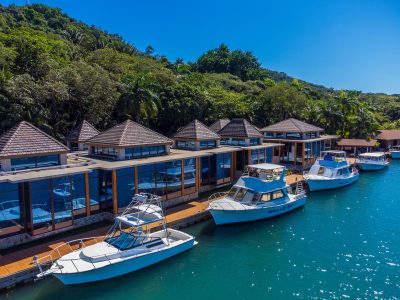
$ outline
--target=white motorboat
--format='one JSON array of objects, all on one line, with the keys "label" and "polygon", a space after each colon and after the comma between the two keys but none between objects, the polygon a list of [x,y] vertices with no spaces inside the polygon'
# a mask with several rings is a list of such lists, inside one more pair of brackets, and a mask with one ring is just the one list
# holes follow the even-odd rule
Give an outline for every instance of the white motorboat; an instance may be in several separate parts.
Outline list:
[{"label": "white motorboat", "polygon": [[386,158],[385,154],[381,152],[372,152],[370,153],[364,153],[359,155],[356,161],[356,164],[358,168],[364,171],[371,171],[380,170],[385,168],[389,165],[389,161]]},{"label": "white motorboat", "polygon": [[285,172],[285,167],[273,164],[264,163],[248,166],[248,173],[244,173],[227,194],[215,194],[210,197],[210,203],[208,209],[217,225],[255,221],[280,215],[291,211],[304,205],[306,201],[306,196],[301,184],[298,184],[295,194],[289,194],[284,180]]},{"label": "white motorboat", "polygon": [[400,145],[396,145],[398,146],[393,146],[389,151],[391,158],[395,159],[399,159],[400,157]]},{"label": "white motorboat", "polygon": [[[41,271],[39,278],[48,275],[53,275],[63,283],[67,285],[79,284],[114,278],[146,267],[190,249],[196,244],[194,237],[183,232],[167,228],[160,198],[154,195],[142,193],[134,196],[132,201],[122,214],[115,218],[115,222],[105,237],[83,239],[63,244],[52,251],[50,255],[36,261]],[[66,249],[70,252],[53,261],[53,257],[65,253]],[[50,269],[44,270],[46,262],[51,264]],[[161,226],[161,230],[152,233],[152,229]]]},{"label": "white motorboat", "polygon": [[304,178],[308,186],[310,191],[333,189],[343,187],[351,184],[355,182],[359,179],[359,174],[357,170],[351,168],[346,159],[346,151],[329,150],[329,151],[322,151],[323,157],[315,161],[315,162],[308,172],[304,172]]}]

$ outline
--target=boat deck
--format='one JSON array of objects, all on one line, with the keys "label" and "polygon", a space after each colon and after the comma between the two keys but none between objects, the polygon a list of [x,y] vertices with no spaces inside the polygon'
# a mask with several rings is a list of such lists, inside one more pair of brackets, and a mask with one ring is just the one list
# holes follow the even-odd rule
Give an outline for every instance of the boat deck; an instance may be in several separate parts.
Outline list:
[{"label": "boat deck", "polygon": [[[49,242],[44,241],[38,245],[16,251],[0,256],[0,278],[8,276],[35,267],[33,260],[34,256],[40,258],[48,255],[57,247],[71,240],[77,240],[89,237],[95,237],[104,236],[107,232],[110,226],[108,225],[96,229],[73,235],[71,235]],[[190,218],[205,212],[208,204],[206,199],[192,201],[166,210],[166,220],[169,226],[173,227],[186,221],[190,223]],[[97,241],[93,240],[85,240],[85,245],[93,244]],[[76,250],[81,246],[77,243],[71,247]],[[60,251],[61,256],[70,251],[64,251]]]}]

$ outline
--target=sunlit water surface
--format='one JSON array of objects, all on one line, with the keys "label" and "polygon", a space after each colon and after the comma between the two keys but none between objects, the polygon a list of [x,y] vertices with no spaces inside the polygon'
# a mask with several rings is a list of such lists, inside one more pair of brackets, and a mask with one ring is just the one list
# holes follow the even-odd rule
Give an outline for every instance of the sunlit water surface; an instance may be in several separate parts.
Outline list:
[{"label": "sunlit water surface", "polygon": [[1,294],[0,298],[17,299],[50,299],[54,300],[103,299],[251,299],[259,298],[282,299],[300,298],[315,299],[359,298],[364,299],[400,299],[400,161],[393,161],[388,170],[361,174],[359,182],[344,189],[310,194],[305,207],[289,214],[277,218],[255,223],[216,228],[211,221],[188,228],[184,231],[196,236],[199,243],[194,249],[151,267],[116,279],[72,287],[64,286],[55,279],[50,278]]}]

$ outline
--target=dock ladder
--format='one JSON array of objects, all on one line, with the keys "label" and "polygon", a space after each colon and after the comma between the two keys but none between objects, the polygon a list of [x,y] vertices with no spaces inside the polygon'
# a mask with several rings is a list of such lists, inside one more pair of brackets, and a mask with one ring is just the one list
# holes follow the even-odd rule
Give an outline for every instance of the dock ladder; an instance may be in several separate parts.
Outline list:
[{"label": "dock ladder", "polygon": [[296,184],[296,195],[304,194],[305,193],[303,183],[303,181],[298,181]]}]

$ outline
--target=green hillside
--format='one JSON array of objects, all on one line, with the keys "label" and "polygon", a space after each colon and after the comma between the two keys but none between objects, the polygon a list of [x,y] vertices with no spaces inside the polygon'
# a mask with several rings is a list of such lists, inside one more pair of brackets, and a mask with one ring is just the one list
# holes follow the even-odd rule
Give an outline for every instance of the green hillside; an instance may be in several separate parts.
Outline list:
[{"label": "green hillside", "polygon": [[260,127],[291,117],[299,118],[325,128],[327,133],[350,137],[370,137],[379,127],[392,128],[400,126],[400,95],[366,94],[355,91],[337,91],[292,78],[283,73],[264,69],[251,52],[231,49],[224,45],[206,52],[194,62],[187,63],[180,59],[172,62],[163,56],[153,54],[153,49],[149,46],[144,53],[123,40],[120,36],[108,33],[70,18],[58,9],[42,5],[0,7],[0,134],[22,120],[27,120],[61,140],[68,131],[84,118],[101,130],[109,127],[127,118],[131,118],[167,135],[196,118],[208,124],[219,118],[245,117]]}]

